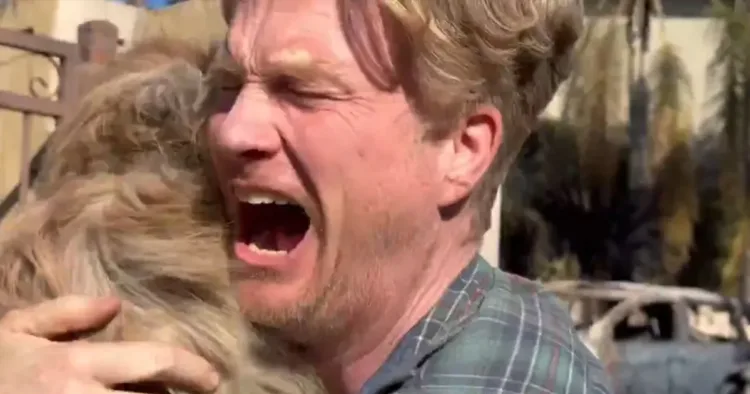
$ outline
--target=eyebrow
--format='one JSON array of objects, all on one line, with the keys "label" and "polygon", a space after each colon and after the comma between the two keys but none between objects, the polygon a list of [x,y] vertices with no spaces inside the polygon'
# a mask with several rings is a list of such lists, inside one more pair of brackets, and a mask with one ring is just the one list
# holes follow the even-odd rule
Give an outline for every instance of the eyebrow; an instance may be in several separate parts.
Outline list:
[{"label": "eyebrow", "polygon": [[249,66],[244,66],[231,55],[228,45],[228,40],[223,40],[208,73],[209,79],[240,84],[246,82],[249,74],[255,74],[264,80],[271,80],[281,77],[290,77],[304,84],[313,86],[328,85],[340,90],[344,94],[353,94],[353,88],[338,70],[342,68],[337,64],[316,59],[306,49],[296,49],[292,48],[274,51],[263,57],[261,61]]},{"label": "eyebrow", "polygon": [[338,71],[343,67],[333,62],[329,62],[315,58],[308,50],[291,48],[272,52],[269,56],[265,57],[259,68],[261,77],[271,79],[277,77],[282,77],[286,76],[294,78],[304,84],[319,85],[317,84],[329,85],[338,89],[342,90],[343,93],[352,93],[353,89],[346,79],[344,78],[343,73]]}]

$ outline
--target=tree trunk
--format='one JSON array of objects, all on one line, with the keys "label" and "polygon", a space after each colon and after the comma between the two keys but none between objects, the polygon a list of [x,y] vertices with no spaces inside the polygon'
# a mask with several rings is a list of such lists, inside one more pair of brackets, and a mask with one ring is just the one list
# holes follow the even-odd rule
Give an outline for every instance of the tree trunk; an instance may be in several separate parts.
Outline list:
[{"label": "tree trunk", "polygon": [[[750,168],[750,129],[750,61],[748,58],[749,54],[745,54],[743,61],[742,68],[744,76],[742,98],[745,111],[742,111],[739,127],[740,151],[739,162],[740,170],[740,179],[742,183],[742,207],[745,224],[750,218],[748,210],[750,198],[750,183],[748,179],[748,168]],[[743,229],[742,263],[740,283],[740,299],[746,304],[750,303],[750,231]],[[750,9],[750,0],[735,0],[734,8],[736,12],[742,12],[747,14]]]},{"label": "tree trunk", "polygon": [[649,99],[650,93],[646,82],[645,59],[648,48],[651,12],[651,0],[631,0],[626,10],[628,20],[627,27],[629,50],[628,70],[629,94],[629,109],[628,130],[631,143],[630,158],[630,178],[629,183],[631,190],[642,190],[651,186],[652,180],[649,164],[648,126],[649,114]]}]

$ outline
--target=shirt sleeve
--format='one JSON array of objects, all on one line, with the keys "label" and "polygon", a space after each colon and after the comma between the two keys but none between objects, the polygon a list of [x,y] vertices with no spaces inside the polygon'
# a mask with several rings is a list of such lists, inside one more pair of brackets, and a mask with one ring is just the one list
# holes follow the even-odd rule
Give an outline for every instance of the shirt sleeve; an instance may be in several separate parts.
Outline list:
[{"label": "shirt sleeve", "polygon": [[400,389],[398,393],[485,393],[520,394],[612,394],[609,380],[601,363],[582,342],[574,329],[568,312],[552,294],[537,290],[531,291],[488,292],[478,315],[457,335],[438,348],[434,352],[415,373],[414,378]]}]

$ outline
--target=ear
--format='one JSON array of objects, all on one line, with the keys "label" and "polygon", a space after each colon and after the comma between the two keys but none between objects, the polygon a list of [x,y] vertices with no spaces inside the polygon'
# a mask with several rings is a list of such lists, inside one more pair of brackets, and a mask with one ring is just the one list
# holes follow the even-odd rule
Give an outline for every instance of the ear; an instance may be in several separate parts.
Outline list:
[{"label": "ear", "polygon": [[444,142],[440,159],[440,165],[442,172],[442,178],[440,206],[449,206],[468,198],[473,190],[478,184],[491,165],[501,146],[503,134],[502,119],[500,112],[492,106],[481,106],[463,120]]}]

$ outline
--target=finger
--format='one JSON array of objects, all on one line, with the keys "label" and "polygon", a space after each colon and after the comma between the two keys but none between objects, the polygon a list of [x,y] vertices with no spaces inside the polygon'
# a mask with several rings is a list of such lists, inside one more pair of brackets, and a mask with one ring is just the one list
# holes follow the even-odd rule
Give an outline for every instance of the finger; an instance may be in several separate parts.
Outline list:
[{"label": "finger", "polygon": [[71,346],[69,352],[74,369],[85,376],[89,376],[95,380],[107,386],[138,382],[157,382],[190,391],[213,392],[218,386],[220,382],[219,374],[208,361],[186,350],[162,344],[143,342],[97,343],[79,342]]},{"label": "finger", "polygon": [[160,394],[169,394],[173,393],[162,383],[157,383],[144,382],[140,383],[128,383],[114,386],[113,388],[117,392],[133,392],[137,393]]},{"label": "finger", "polygon": [[32,307],[8,311],[0,321],[0,329],[48,338],[69,333],[99,328],[110,322],[118,314],[120,307],[120,301],[116,298],[112,297],[94,298],[78,296],[66,296],[38,304]]},{"label": "finger", "polygon": [[88,381],[74,380],[64,384],[63,389],[58,391],[65,394],[134,394],[138,394],[138,392],[131,391],[115,390],[109,389],[94,381]]}]

